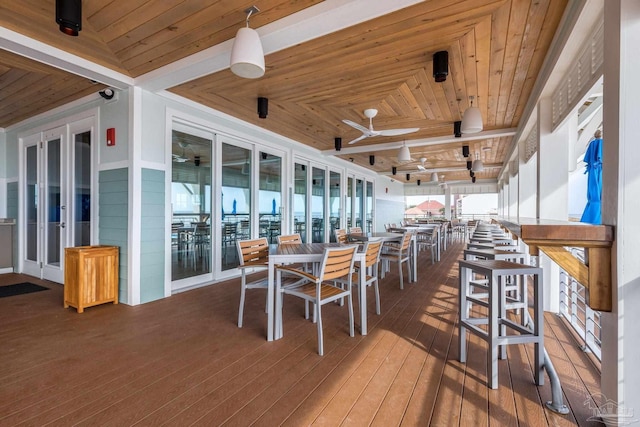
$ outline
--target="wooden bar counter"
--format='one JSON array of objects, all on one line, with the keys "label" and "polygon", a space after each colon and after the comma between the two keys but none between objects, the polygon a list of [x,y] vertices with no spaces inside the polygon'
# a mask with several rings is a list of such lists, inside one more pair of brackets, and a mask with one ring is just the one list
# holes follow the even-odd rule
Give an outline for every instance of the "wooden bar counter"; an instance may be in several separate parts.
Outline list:
[{"label": "wooden bar counter", "polygon": [[[602,311],[612,311],[612,303],[611,249],[614,238],[614,227],[607,225],[595,225],[577,222],[523,218],[516,219],[504,218],[495,221],[528,244],[531,255],[538,255],[539,251],[543,252],[586,288],[586,297],[587,303],[592,309]],[[581,247],[585,249],[585,264],[574,256],[564,247]]]}]

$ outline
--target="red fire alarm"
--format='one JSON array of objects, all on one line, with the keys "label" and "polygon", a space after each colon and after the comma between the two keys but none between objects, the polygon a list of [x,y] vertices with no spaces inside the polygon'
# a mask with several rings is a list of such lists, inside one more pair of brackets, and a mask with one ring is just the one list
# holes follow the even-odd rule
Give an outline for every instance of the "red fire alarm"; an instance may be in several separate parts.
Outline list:
[{"label": "red fire alarm", "polygon": [[106,131],[106,145],[109,146],[115,146],[116,143],[115,138],[115,128],[108,128]]}]

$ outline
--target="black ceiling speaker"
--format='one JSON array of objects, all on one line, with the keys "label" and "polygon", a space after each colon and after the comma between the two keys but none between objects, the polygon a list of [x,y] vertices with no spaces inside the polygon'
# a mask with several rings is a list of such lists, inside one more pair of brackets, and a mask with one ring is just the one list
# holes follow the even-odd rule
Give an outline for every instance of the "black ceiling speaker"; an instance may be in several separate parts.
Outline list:
[{"label": "black ceiling speaker", "polygon": [[374,155],[370,155],[369,158],[369,162],[371,166],[372,164],[372,167],[375,163],[375,157]]},{"label": "black ceiling speaker", "polygon": [[395,166],[393,166],[392,169],[392,175],[396,175],[397,171],[397,167]]},{"label": "black ceiling speaker", "polygon": [[474,178],[475,174],[471,169],[469,172],[471,178]]},{"label": "black ceiling speaker", "polygon": [[475,183],[476,182],[476,178],[474,175],[472,178],[472,183]]},{"label": "black ceiling speaker", "polygon": [[107,100],[111,100],[115,95],[115,94],[114,90],[110,88],[107,88],[103,90],[98,92],[101,97]]},{"label": "black ceiling speaker", "polygon": [[335,149],[336,151],[340,151],[342,147],[342,138],[338,137],[336,137],[335,139],[334,137],[335,145]]},{"label": "black ceiling speaker", "polygon": [[262,160],[267,160],[268,156],[269,155],[265,152],[261,152],[261,156]]},{"label": "black ceiling speaker", "polygon": [[56,0],[56,21],[59,25],[60,31],[71,36],[78,36],[79,31],[82,29],[82,0]]},{"label": "black ceiling speaker", "polygon": [[406,180],[409,181],[410,179],[410,175],[408,172],[406,175]]},{"label": "black ceiling speaker", "polygon": [[436,82],[444,82],[448,74],[448,51],[438,51],[433,56],[433,76]]},{"label": "black ceiling speaker", "polygon": [[460,137],[462,136],[461,127],[461,121],[455,121],[454,124],[454,136],[456,137]]},{"label": "black ceiling speaker", "polygon": [[466,164],[467,169],[470,170],[472,169],[472,161],[467,161]]},{"label": "black ceiling speaker", "polygon": [[418,179],[417,181],[417,185],[420,186],[421,184],[421,180]]},{"label": "black ceiling speaker", "polygon": [[259,118],[263,119],[267,117],[268,113],[268,99],[263,97],[258,97],[257,102],[257,107]]},{"label": "black ceiling speaker", "polygon": [[201,162],[200,156],[194,156],[194,164],[196,167],[200,166],[200,162]]},{"label": "black ceiling speaker", "polygon": [[463,147],[462,145],[462,153],[464,157],[469,157],[470,153],[469,152],[469,147],[468,145],[464,145]]}]

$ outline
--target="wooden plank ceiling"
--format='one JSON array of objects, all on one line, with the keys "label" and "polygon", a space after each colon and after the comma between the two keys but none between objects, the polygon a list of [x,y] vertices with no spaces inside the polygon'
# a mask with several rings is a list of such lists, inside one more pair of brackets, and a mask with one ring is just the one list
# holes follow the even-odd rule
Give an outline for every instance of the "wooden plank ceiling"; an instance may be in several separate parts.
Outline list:
[{"label": "wooden plank ceiling", "polygon": [[[321,150],[333,150],[335,137],[343,137],[343,147],[367,147],[365,152],[342,154],[345,159],[385,174],[397,165],[400,174],[411,173],[410,181],[425,180],[434,168],[447,180],[470,180],[461,148],[465,144],[489,166],[476,175],[480,179],[495,179],[513,140],[510,136],[481,139],[467,143],[454,142],[410,148],[415,161],[404,165],[397,162],[397,149],[403,142],[452,135],[454,123],[469,104],[469,96],[474,96],[483,116],[485,131],[517,127],[567,0],[430,0],[266,55],[266,76],[256,80],[241,79],[226,69],[168,89],[175,93]],[[54,0],[27,0],[0,4],[0,25],[134,78],[233,38],[244,19],[244,10],[253,3],[221,1],[207,2],[120,0],[83,2],[83,29],[77,39],[61,34],[54,21]],[[0,51],[0,127],[5,127],[99,89],[83,78]],[[255,3],[262,11],[251,18],[251,27],[258,28],[323,2],[319,1],[261,0]],[[417,127],[420,131],[404,136],[367,138],[351,146],[346,143],[361,134],[341,121],[345,118],[368,127],[363,111],[369,107],[379,110],[372,122],[376,130]],[[449,54],[449,75],[444,83],[435,83],[432,74],[432,54],[445,49]],[[268,119],[257,119],[256,99],[260,96],[269,98]],[[418,174],[419,158],[426,158],[427,173]],[[398,145],[382,150],[375,146],[392,142]],[[23,90],[36,82],[40,90]],[[375,155],[375,165],[369,165],[369,155]]]}]

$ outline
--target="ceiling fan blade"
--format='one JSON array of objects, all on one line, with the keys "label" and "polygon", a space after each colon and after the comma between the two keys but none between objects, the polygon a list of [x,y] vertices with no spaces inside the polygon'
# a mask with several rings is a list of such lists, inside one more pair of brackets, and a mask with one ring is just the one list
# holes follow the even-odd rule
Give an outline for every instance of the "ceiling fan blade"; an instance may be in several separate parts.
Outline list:
[{"label": "ceiling fan blade", "polygon": [[421,128],[406,128],[402,129],[390,129],[378,131],[379,135],[384,136],[395,136],[407,134],[415,132],[416,132]]},{"label": "ceiling fan blade", "polygon": [[427,168],[422,165],[417,165],[418,170],[423,171],[427,171]]},{"label": "ceiling fan blade", "polygon": [[371,131],[367,128],[359,124],[349,120],[345,119],[344,118],[343,122],[348,125],[360,131],[364,134],[368,136],[370,132]]},{"label": "ceiling fan blade", "polygon": [[359,137],[347,143],[349,144],[353,144],[363,139],[367,138],[367,136],[368,135],[364,134]]}]

